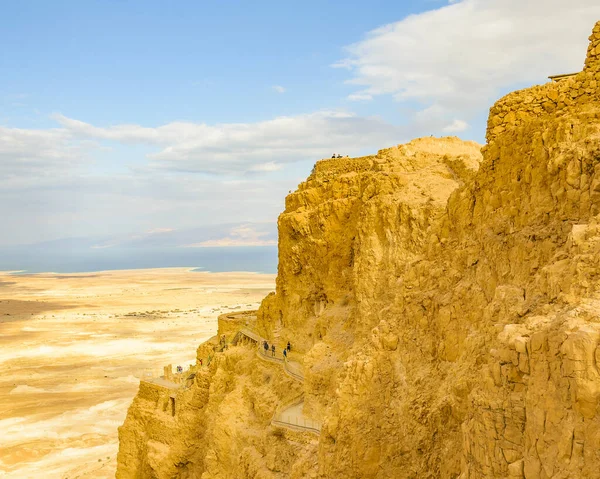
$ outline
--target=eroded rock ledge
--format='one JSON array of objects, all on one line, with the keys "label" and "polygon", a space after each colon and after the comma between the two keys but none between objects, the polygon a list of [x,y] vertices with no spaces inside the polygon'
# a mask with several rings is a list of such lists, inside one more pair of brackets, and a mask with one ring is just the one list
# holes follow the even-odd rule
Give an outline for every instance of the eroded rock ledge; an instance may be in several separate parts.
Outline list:
[{"label": "eroded rock ledge", "polygon": [[[242,327],[281,345],[291,340],[296,360],[303,364],[304,382],[295,381],[277,364],[259,360],[252,341],[232,343],[222,352],[218,338],[198,348],[205,367],[197,367],[192,378],[173,392],[143,383],[120,432],[118,478],[507,478],[596,478],[600,469],[600,369],[600,275],[600,22],[594,29],[583,72],[565,80],[510,94],[492,106],[488,127],[488,143],[484,148],[452,138],[415,140],[368,157],[319,161],[310,177],[286,199],[286,208],[279,219],[279,267],[276,292],[267,297],[251,323],[219,325],[230,343]],[[323,423],[319,436],[275,428],[270,422],[278,409],[302,394],[305,414]],[[168,404],[174,394],[174,410]]]}]

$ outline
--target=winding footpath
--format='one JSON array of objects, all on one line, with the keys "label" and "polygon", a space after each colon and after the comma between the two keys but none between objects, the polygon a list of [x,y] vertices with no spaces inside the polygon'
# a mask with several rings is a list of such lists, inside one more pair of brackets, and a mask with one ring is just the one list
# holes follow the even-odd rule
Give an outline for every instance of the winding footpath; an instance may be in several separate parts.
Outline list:
[{"label": "winding footpath", "polygon": [[[271,422],[272,425],[289,429],[298,432],[303,432],[320,435],[321,427],[321,423],[304,415],[304,396],[302,395],[275,412]],[[272,356],[270,351],[265,351],[262,346],[265,339],[249,329],[244,328],[240,330],[236,338],[243,336],[257,343],[257,355],[261,360],[282,365],[284,372],[297,381],[303,382],[304,378],[301,366],[299,363],[285,359]]]}]

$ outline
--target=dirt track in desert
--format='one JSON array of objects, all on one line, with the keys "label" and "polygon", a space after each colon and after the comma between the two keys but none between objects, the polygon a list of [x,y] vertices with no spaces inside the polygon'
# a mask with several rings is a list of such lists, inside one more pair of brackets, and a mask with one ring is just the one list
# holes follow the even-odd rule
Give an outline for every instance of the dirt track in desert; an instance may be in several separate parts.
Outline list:
[{"label": "dirt track in desert", "polygon": [[168,268],[76,274],[52,274],[16,275],[0,272],[0,432],[0,477],[15,479],[42,477],[49,479],[85,477],[104,478],[114,477],[118,447],[117,428],[122,423],[142,375],[159,375],[166,364],[186,366],[194,362],[196,346],[216,333],[218,314],[231,310],[255,308],[266,294],[274,288],[275,276],[249,273],[201,273],[182,268]]}]

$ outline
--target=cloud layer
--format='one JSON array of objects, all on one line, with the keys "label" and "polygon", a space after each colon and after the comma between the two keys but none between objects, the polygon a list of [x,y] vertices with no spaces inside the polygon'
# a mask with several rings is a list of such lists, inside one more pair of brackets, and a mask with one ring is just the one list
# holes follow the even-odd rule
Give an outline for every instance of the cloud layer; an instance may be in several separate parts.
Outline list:
[{"label": "cloud layer", "polygon": [[[330,157],[333,152],[353,156],[365,154],[420,136],[434,134],[465,134],[472,138],[476,131],[483,133],[482,119],[493,100],[508,90],[545,80],[547,75],[581,70],[589,34],[595,19],[600,18],[600,4],[595,0],[568,2],[561,0],[463,0],[380,27],[346,49],[346,56],[335,65],[348,71],[348,82],[354,89],[346,98],[361,114],[334,108],[243,123],[237,122],[220,123],[174,121],[155,126],[122,123],[99,125],[61,114],[53,114],[54,128],[28,129],[0,126],[0,174],[4,180],[0,189],[0,216],[3,220],[0,245],[31,242],[76,236],[104,236],[131,237],[139,232],[166,228],[184,232],[202,225],[233,224],[242,229],[180,243],[201,246],[273,243],[273,239],[244,231],[243,225],[273,221],[283,206],[284,195],[306,176],[315,160]],[[366,113],[379,96],[404,103],[386,114],[398,116],[394,123]],[[269,88],[279,101],[291,100],[293,92],[278,84]]]},{"label": "cloud layer", "polygon": [[72,168],[80,164],[85,147],[64,129],[34,130],[0,127],[0,173],[4,179],[46,173],[50,170]]},{"label": "cloud layer", "polygon": [[447,131],[461,131],[464,122],[476,114],[481,114],[500,93],[516,85],[545,81],[548,75],[582,70],[589,32],[600,15],[600,3],[595,0],[578,0],[572,3],[559,0],[463,0],[432,11],[410,16],[370,32],[364,40],[347,47],[348,56],[334,66],[350,69],[352,77],[348,82],[360,88],[349,96],[349,100],[367,100],[378,95],[391,95],[396,101],[417,102],[428,107],[434,106],[448,121]]},{"label": "cloud layer", "polygon": [[207,240],[187,245],[187,247],[229,247],[252,246],[274,246],[278,244],[275,236],[272,231],[259,229],[254,225],[245,224],[231,228],[228,235],[214,239]]},{"label": "cloud layer", "polygon": [[139,144],[149,145],[155,150],[148,155],[149,166],[158,168],[182,172],[198,172],[216,174],[238,174],[250,171],[274,171],[280,169],[280,165],[305,160],[314,160],[325,157],[340,149],[351,152],[374,146],[398,143],[401,130],[376,117],[361,117],[346,111],[319,111],[303,115],[279,117],[257,123],[235,123],[212,125],[203,123],[175,122],[154,128],[142,127],[138,125],[119,125],[107,127],[99,127],[61,115],[53,116],[62,126],[60,133],[73,139],[117,142],[130,145]]},{"label": "cloud layer", "polygon": [[[203,224],[239,223],[273,221],[281,209],[286,192],[292,189],[307,175],[314,161],[331,155],[333,151],[351,154],[376,151],[380,147],[397,143],[408,138],[409,133],[376,117],[361,117],[346,111],[320,111],[303,115],[280,117],[261,122],[217,124],[174,122],[155,127],[125,124],[98,126],[59,114],[52,115],[58,127],[45,130],[0,128],[0,171],[5,179],[0,190],[0,214],[4,220],[5,235],[0,238],[0,245],[85,235],[97,236],[105,232],[120,235],[159,228],[188,229]],[[264,244],[265,239],[235,236],[210,239],[223,245]],[[304,165],[301,169],[291,165],[296,163]]]}]

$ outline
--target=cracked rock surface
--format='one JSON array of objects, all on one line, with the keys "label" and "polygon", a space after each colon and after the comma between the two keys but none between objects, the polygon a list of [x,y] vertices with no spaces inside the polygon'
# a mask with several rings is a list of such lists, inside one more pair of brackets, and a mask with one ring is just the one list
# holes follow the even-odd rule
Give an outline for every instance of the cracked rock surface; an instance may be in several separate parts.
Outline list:
[{"label": "cracked rock surface", "polygon": [[600,369],[600,101],[600,22],[593,30],[584,71],[569,78],[509,94],[491,107],[486,146],[451,138],[423,138],[361,158],[318,161],[310,177],[286,198],[286,207],[279,219],[279,266],[276,292],[264,298],[255,327],[262,336],[290,340],[304,361],[304,411],[324,423],[318,440],[269,432],[265,420],[289,392],[290,380],[273,375],[269,388],[255,376],[263,367],[241,350],[225,352],[201,383],[195,384],[181,410],[195,427],[173,426],[151,442],[146,441],[152,417],[150,403],[134,403],[122,429],[118,477],[287,478],[505,478],[556,479],[600,477]]}]

